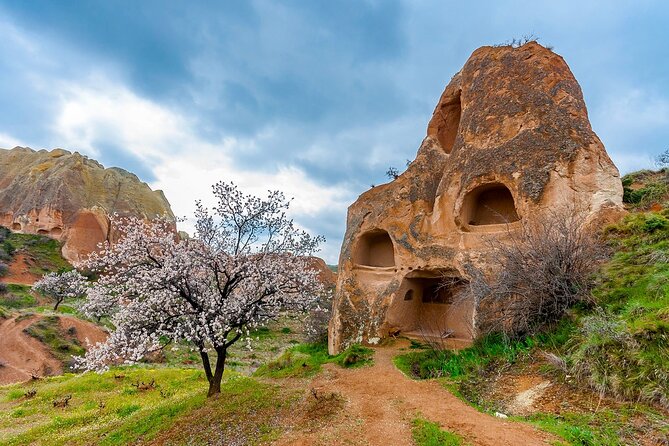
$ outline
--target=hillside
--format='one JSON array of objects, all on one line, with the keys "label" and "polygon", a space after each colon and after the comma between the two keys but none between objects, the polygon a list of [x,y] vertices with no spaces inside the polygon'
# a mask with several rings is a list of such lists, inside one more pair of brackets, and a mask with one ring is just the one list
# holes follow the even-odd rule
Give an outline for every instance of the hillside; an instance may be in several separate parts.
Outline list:
[{"label": "hillside", "polygon": [[0,149],[0,223],[16,232],[46,235],[63,242],[63,255],[72,262],[96,248],[97,244],[112,237],[107,216],[114,213],[152,218],[163,216],[174,219],[169,203],[161,191],[153,191],[135,175],[120,168],[106,168],[96,161],[76,152],[72,153],[61,149],[36,151],[29,148],[17,147],[10,150]]}]

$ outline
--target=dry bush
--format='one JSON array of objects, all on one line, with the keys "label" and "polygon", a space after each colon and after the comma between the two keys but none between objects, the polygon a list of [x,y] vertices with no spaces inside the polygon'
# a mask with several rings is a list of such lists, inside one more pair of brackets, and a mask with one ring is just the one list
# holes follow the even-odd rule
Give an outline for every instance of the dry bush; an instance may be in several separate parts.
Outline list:
[{"label": "dry bush", "polygon": [[560,320],[569,308],[578,303],[591,303],[591,291],[594,285],[594,274],[606,256],[605,245],[598,235],[585,225],[585,214],[572,207],[551,212],[546,218],[535,223],[523,222],[519,230],[510,232],[507,240],[490,240],[490,253],[488,267],[492,266],[492,272],[469,264],[468,271],[471,279],[470,290],[477,303],[478,327],[485,333],[502,332],[513,337],[535,333]]}]

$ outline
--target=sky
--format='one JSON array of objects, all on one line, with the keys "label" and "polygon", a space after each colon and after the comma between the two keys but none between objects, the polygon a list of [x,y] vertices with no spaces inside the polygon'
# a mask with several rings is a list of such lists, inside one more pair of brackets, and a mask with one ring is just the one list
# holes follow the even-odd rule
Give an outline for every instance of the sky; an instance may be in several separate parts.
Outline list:
[{"label": "sky", "polygon": [[[219,181],[234,181],[246,192],[260,195],[277,188],[293,199],[291,215],[300,226],[327,239],[319,256],[336,265],[346,222],[346,208],[371,185],[386,182],[385,172],[389,166],[403,167],[416,153],[441,92],[475,49],[532,34],[565,58],[582,87],[592,125],[622,173],[653,166],[653,156],[669,148],[669,4],[665,1],[381,1],[377,0],[249,1],[105,1],[1,0],[0,11],[0,147],[63,148],[133,172],[155,189],[163,189],[177,216],[192,218],[196,198],[211,203],[211,185]],[[193,229],[188,220],[183,229]]]}]

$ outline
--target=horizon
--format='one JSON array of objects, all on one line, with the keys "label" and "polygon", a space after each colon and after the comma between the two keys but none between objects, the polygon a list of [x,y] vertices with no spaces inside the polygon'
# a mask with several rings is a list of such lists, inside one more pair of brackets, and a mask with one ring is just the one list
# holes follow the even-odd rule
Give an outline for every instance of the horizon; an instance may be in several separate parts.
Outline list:
[{"label": "horizon", "polygon": [[328,241],[319,254],[329,264],[337,264],[348,206],[372,184],[386,183],[385,171],[391,166],[403,169],[407,159],[413,160],[443,89],[475,49],[535,33],[543,46],[552,46],[566,61],[581,86],[592,126],[622,174],[652,166],[653,157],[669,147],[669,91],[669,51],[663,43],[669,7],[658,1],[629,6],[621,3],[605,8],[573,2],[533,4],[531,12],[522,8],[523,2],[489,3],[488,8],[438,3],[378,2],[339,2],[335,4],[274,4],[267,2],[185,5],[175,2],[147,2],[140,5],[96,2],[63,5],[46,2],[9,2],[0,6],[0,19],[7,36],[0,44],[2,59],[0,97],[7,106],[0,113],[0,147],[60,148],[94,158],[106,167],[121,167],[165,194],[176,216],[191,217],[196,199],[211,200],[210,187],[217,181],[235,181],[246,192],[262,195],[267,189],[278,189],[295,198],[291,213],[297,224],[315,234],[324,234]]}]

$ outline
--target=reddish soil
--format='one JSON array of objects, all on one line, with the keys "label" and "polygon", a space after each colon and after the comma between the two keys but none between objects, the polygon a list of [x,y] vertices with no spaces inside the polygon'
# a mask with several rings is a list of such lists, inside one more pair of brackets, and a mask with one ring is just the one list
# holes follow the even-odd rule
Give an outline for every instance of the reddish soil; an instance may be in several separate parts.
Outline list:
[{"label": "reddish soil", "polygon": [[372,366],[353,369],[342,369],[330,364],[311,384],[321,394],[335,393],[341,395],[346,401],[345,406],[337,419],[332,419],[317,426],[297,421],[292,430],[275,444],[279,446],[296,445],[413,445],[410,422],[418,415],[464,437],[466,441],[474,445],[513,446],[548,444],[556,439],[528,425],[495,417],[479,412],[450,393],[439,382],[432,380],[418,381],[408,378],[397,369],[392,361],[393,357],[401,353],[397,346],[377,348]]},{"label": "reddish soil", "polygon": [[17,322],[15,317],[8,319],[0,320],[0,364],[0,385],[29,380],[34,376],[39,377],[54,375],[62,373],[62,364],[50,354],[47,348],[38,340],[23,332],[23,330],[40,319],[40,316],[32,316]]},{"label": "reddish soil", "polygon": [[25,254],[17,253],[12,259],[12,260],[8,265],[8,271],[6,275],[0,279],[1,282],[13,284],[33,285],[40,277],[30,272],[30,267],[32,266],[32,262]]},{"label": "reddish soil", "polygon": [[79,342],[84,348],[88,348],[88,346],[103,342],[107,339],[108,333],[98,326],[92,323],[73,317],[60,316],[60,325],[63,330],[66,331],[74,329],[74,334]]},{"label": "reddish soil", "polygon": [[[24,329],[37,322],[43,317],[39,315],[33,315],[17,322],[16,316],[8,319],[0,319],[0,385],[30,380],[33,376],[38,377],[56,375],[62,373],[63,369],[61,362],[52,355],[47,347],[36,339],[25,333]],[[92,323],[80,320],[74,317],[60,316],[60,326],[65,330],[75,327],[74,334],[83,347],[87,346],[86,338],[92,343],[105,341],[107,333]]]}]

